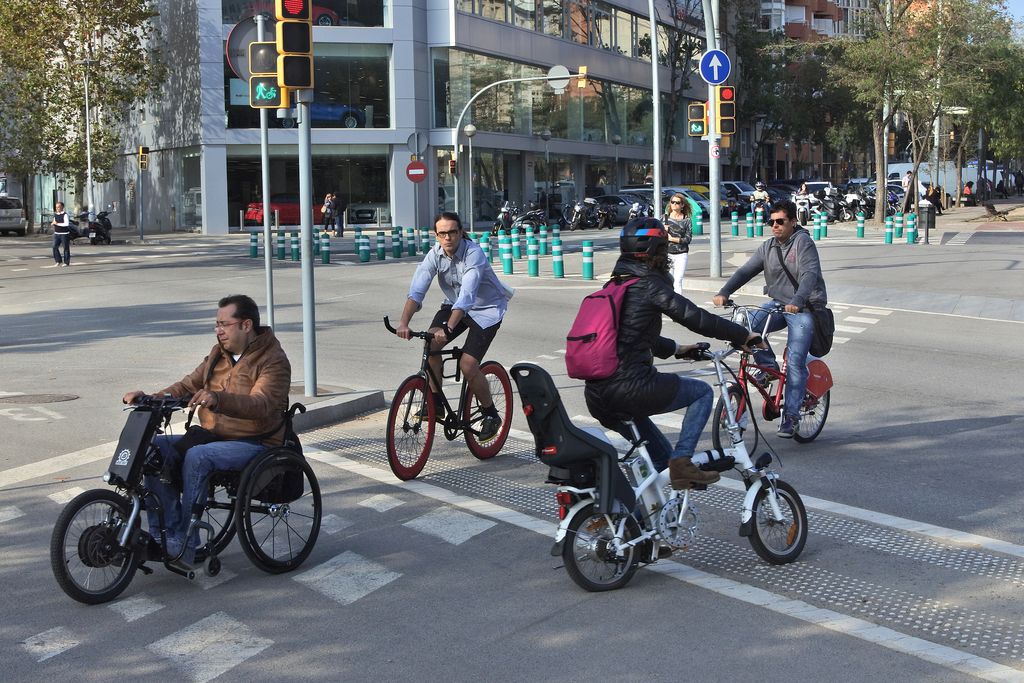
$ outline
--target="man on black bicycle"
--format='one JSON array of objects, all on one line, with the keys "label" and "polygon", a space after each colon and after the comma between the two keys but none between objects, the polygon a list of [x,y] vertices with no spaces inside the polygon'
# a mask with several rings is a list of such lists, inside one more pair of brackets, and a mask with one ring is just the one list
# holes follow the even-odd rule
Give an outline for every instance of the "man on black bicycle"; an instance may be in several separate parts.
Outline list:
[{"label": "man on black bicycle", "polygon": [[[164,458],[164,477],[146,476],[146,486],[159,500],[167,533],[167,552],[172,557],[179,556],[190,565],[200,540],[197,529],[186,543],[185,535],[194,503],[206,503],[207,477],[215,470],[240,470],[266,447],[282,443],[284,428],[282,413],[287,407],[291,378],[290,362],[270,327],[261,327],[258,306],[249,296],[232,294],[219,300],[215,328],[217,343],[195,370],[178,382],[155,393],[179,398],[191,395],[190,407],[198,412],[201,426],[209,432],[196,439],[195,430],[185,435],[154,437],[153,442]],[[154,509],[148,513],[150,532],[154,539],[160,539],[160,518]],[[145,392],[133,391],[122,397],[125,404],[134,404]],[[176,479],[181,474],[181,498],[178,488],[164,478]]]},{"label": "man on black bicycle", "polygon": [[[779,437],[792,438],[799,423],[799,410],[803,401],[808,378],[807,357],[813,336],[814,317],[811,311],[827,305],[827,296],[816,246],[807,230],[796,222],[796,206],[792,201],[782,200],[771,206],[769,223],[774,236],[764,242],[745,264],[737,270],[713,299],[716,305],[724,305],[732,293],[763,271],[766,283],[765,291],[772,299],[750,318],[751,330],[760,331],[764,328],[765,318],[776,305],[784,305],[787,315],[774,315],[768,326],[769,333],[787,327],[788,365],[784,395],[784,414],[778,430]],[[779,367],[771,350],[755,352],[757,365]]]},{"label": "man on black bicycle", "polygon": [[[468,329],[469,333],[460,359],[460,369],[479,404],[483,415],[478,441],[483,443],[495,438],[501,425],[501,418],[495,408],[488,383],[480,370],[480,363],[499,329],[512,294],[498,279],[479,246],[465,237],[459,214],[444,211],[435,218],[434,225],[437,242],[426,255],[414,274],[396,332],[403,339],[412,339],[409,324],[412,317],[418,311],[435,276],[445,297],[443,304],[432,320],[429,330],[434,336],[430,350],[437,352]],[[443,403],[440,397],[441,387],[431,385],[438,416],[443,414]],[[439,356],[431,355],[430,363],[436,377],[441,378],[442,362]]]}]

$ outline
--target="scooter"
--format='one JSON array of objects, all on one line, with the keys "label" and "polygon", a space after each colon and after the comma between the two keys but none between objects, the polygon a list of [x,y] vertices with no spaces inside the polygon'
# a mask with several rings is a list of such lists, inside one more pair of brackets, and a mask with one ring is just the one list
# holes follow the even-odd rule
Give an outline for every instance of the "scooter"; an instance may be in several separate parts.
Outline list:
[{"label": "scooter", "polygon": [[[86,211],[79,214],[76,220],[69,221],[74,228],[72,231],[72,241],[81,237],[85,237],[89,239],[90,244],[95,245],[100,243],[111,244],[111,236],[110,229],[98,220],[89,220],[89,212]],[[106,217],[106,212],[102,212],[105,219]],[[109,219],[105,222],[109,225]]]},{"label": "scooter", "polygon": [[794,193],[793,198],[797,208],[797,220],[799,224],[805,226],[809,224],[812,213],[812,204],[814,199],[811,195],[807,194]]},{"label": "scooter", "polygon": [[596,212],[598,205],[596,199],[588,197],[575,203],[569,221],[569,227],[571,232],[581,228],[592,228],[597,226],[597,217]]},{"label": "scooter", "polygon": [[511,228],[517,228],[521,231],[526,232],[528,227],[534,233],[538,232],[541,227],[546,226],[545,216],[545,209],[531,205],[530,209],[523,213],[519,213],[511,224]]},{"label": "scooter", "polygon": [[513,223],[520,212],[519,208],[512,202],[505,201],[503,205],[499,211],[498,216],[494,224],[494,231],[502,229],[507,232],[511,230]]}]

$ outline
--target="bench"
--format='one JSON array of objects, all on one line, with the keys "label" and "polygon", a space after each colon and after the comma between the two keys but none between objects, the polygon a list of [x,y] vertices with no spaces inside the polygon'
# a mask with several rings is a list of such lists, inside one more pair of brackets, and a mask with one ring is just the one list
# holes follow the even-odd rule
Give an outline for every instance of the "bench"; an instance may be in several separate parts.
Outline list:
[{"label": "bench", "polygon": [[985,203],[984,207],[986,211],[986,216],[996,220],[1007,221],[1007,215],[1008,211],[998,211],[992,203]]}]

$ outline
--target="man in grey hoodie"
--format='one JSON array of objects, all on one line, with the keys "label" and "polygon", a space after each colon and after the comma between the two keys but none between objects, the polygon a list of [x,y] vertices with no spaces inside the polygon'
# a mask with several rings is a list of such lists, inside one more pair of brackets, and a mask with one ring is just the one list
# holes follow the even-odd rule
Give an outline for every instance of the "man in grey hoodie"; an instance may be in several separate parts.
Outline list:
[{"label": "man in grey hoodie", "polygon": [[[736,271],[713,299],[716,305],[724,305],[732,293],[763,271],[766,283],[765,293],[773,299],[750,317],[752,330],[763,330],[765,318],[776,304],[783,305],[787,315],[773,315],[768,328],[769,333],[787,327],[788,364],[784,400],[784,415],[778,430],[779,437],[792,438],[799,424],[799,409],[804,397],[809,373],[806,362],[813,335],[814,317],[811,311],[826,306],[827,296],[816,246],[807,230],[796,222],[796,205],[787,199],[772,204],[769,223],[774,236],[764,242],[745,264]],[[771,350],[755,352],[755,360],[760,365],[778,367]]]}]

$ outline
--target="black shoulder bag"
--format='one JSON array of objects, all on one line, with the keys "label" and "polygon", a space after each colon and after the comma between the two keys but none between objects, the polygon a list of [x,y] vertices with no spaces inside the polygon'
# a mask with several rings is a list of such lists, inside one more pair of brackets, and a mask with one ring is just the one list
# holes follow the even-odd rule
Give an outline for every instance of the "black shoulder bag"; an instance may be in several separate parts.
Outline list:
[{"label": "black shoulder bag", "polygon": [[[832,347],[835,325],[833,312],[827,306],[819,309],[811,308],[814,324],[812,339],[809,351],[812,355],[820,358],[828,354]],[[782,267],[792,283],[795,290],[799,287],[797,280],[789,270],[784,261],[781,249],[776,242],[775,247]]]}]

